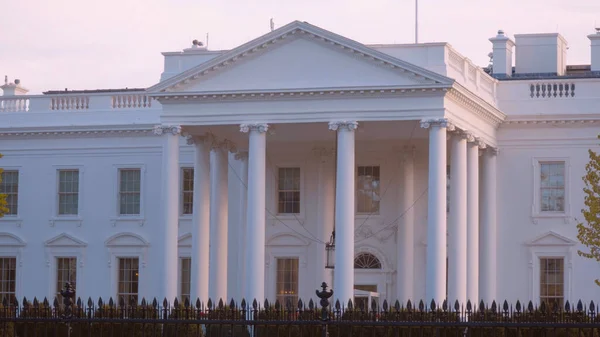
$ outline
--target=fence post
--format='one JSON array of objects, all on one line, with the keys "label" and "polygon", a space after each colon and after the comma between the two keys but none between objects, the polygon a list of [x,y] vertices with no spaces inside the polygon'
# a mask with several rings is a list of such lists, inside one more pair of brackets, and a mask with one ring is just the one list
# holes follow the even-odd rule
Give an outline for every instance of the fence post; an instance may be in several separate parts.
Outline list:
[{"label": "fence post", "polygon": [[63,316],[62,318],[66,320],[67,330],[68,337],[71,335],[71,330],[70,321],[73,316],[72,307],[73,303],[73,299],[75,295],[75,289],[72,288],[70,282],[66,282],[64,289],[60,291],[60,296],[61,294],[63,298],[64,310]]},{"label": "fence post", "polygon": [[316,290],[316,294],[320,299],[320,304],[322,308],[321,319],[323,323],[322,326],[322,337],[327,337],[328,334],[327,329],[329,319],[328,314],[329,299],[333,294],[333,290],[326,291],[328,286],[326,282],[323,282],[321,286],[322,291]]}]

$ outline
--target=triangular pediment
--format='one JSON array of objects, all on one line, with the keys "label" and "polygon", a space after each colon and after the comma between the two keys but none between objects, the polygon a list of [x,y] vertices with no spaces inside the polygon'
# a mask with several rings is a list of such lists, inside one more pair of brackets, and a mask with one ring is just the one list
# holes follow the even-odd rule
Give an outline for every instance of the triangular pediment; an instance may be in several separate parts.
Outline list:
[{"label": "triangular pediment", "polygon": [[576,244],[577,242],[559,234],[553,231],[550,231],[543,234],[528,242],[527,245],[532,246],[571,246]]},{"label": "triangular pediment", "polygon": [[314,88],[375,88],[444,87],[452,85],[454,80],[374,50],[354,41],[303,22],[296,21],[230,51],[214,59],[164,81],[148,89],[149,94],[176,92],[190,93],[241,92],[257,92],[277,90],[298,90]]},{"label": "triangular pediment", "polygon": [[66,233],[63,233],[50,239],[45,242],[45,246],[50,247],[61,247],[70,246],[83,247],[87,246],[87,243]]}]

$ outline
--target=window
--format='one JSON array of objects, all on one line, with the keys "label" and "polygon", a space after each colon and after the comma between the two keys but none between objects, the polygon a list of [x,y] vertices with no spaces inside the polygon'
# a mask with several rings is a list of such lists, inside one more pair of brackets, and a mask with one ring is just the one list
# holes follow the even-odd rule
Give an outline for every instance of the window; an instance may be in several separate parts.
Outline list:
[{"label": "window", "polygon": [[279,168],[278,173],[278,213],[283,214],[296,214],[300,213],[300,168]]},{"label": "window", "polygon": [[79,208],[79,170],[75,169],[74,170],[68,169],[66,170],[58,170],[58,211],[58,215],[77,215]]},{"label": "window", "polygon": [[545,302],[548,307],[552,309],[557,305],[559,309],[563,307],[564,295],[564,258],[540,258],[540,303]]},{"label": "window", "polygon": [[0,194],[6,194],[7,208],[10,210],[4,215],[11,215],[16,216],[18,213],[18,190],[19,176],[18,171],[4,171],[1,177],[2,181],[0,184]]},{"label": "window", "polygon": [[119,258],[118,292],[117,297],[120,302],[121,296],[124,300],[124,303],[128,305],[132,303],[137,303],[138,299],[139,258]]},{"label": "window", "polygon": [[293,308],[297,304],[298,300],[299,278],[298,274],[299,270],[299,258],[277,258],[277,267],[276,290],[276,298],[282,306],[286,306],[289,300]]},{"label": "window", "polygon": [[[69,282],[73,288],[73,289],[77,290],[76,280],[77,264],[77,259],[74,257],[60,257],[56,259],[57,273],[57,292],[60,292],[60,290],[64,289],[66,282]],[[77,299],[76,295],[74,298]]]},{"label": "window", "polygon": [[358,166],[357,193],[357,213],[379,213],[380,207],[380,199],[379,195],[380,191],[380,166]]},{"label": "window", "polygon": [[181,198],[182,204],[181,209],[183,215],[189,215],[193,214],[193,201],[194,179],[194,168],[182,168],[182,194]]},{"label": "window", "polygon": [[119,169],[119,215],[140,215],[141,197],[141,169]]},{"label": "window", "polygon": [[565,162],[540,162],[540,208],[541,212],[565,212]]},{"label": "window", "polygon": [[187,299],[191,302],[190,295],[191,273],[191,258],[181,258],[181,264],[180,287],[180,297],[183,303]]},{"label": "window", "polygon": [[16,272],[16,257],[5,257],[0,259],[0,300],[7,299],[9,303],[14,303],[15,298]]},{"label": "window", "polygon": [[354,268],[357,269],[381,269],[382,267],[381,263],[377,257],[370,253],[360,253],[355,257],[354,262]]}]

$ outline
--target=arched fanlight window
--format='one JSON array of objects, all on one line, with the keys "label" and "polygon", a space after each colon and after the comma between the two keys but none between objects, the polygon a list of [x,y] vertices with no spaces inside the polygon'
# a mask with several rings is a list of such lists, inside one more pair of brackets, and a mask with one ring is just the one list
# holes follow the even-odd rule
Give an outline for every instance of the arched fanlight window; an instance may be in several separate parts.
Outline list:
[{"label": "arched fanlight window", "polygon": [[381,263],[377,257],[370,253],[360,253],[355,257],[354,262],[354,268],[357,269],[381,269],[382,267]]}]

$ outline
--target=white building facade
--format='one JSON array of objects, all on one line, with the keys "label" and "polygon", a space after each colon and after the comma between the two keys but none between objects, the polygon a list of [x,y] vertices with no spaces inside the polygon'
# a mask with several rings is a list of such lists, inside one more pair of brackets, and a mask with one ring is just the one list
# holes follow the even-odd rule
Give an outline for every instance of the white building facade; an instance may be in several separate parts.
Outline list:
[{"label": "white building facade", "polygon": [[[285,302],[311,298],[324,280],[340,301],[373,299],[475,302],[497,300],[563,303],[567,300],[596,299],[600,292],[593,283],[600,273],[597,263],[578,256],[577,227],[583,205],[583,177],[589,149],[597,147],[600,93],[600,34],[590,34],[592,61],[590,66],[571,66],[566,63],[567,42],[558,34],[515,35],[514,41],[501,32],[492,38],[493,66],[481,69],[444,42],[406,45],[364,45],[303,22],[294,22],[229,51],[211,51],[196,44],[181,52],[164,53],[165,67],[159,83],[146,89],[71,91],[29,95],[20,83],[5,82],[0,103],[0,167],[4,168],[1,192],[8,194],[10,213],[0,219],[0,296],[8,298],[52,298],[67,280],[75,284],[78,298],[124,298],[125,302],[145,299],[253,299]],[[325,245],[335,230],[335,269],[326,268]]]}]

